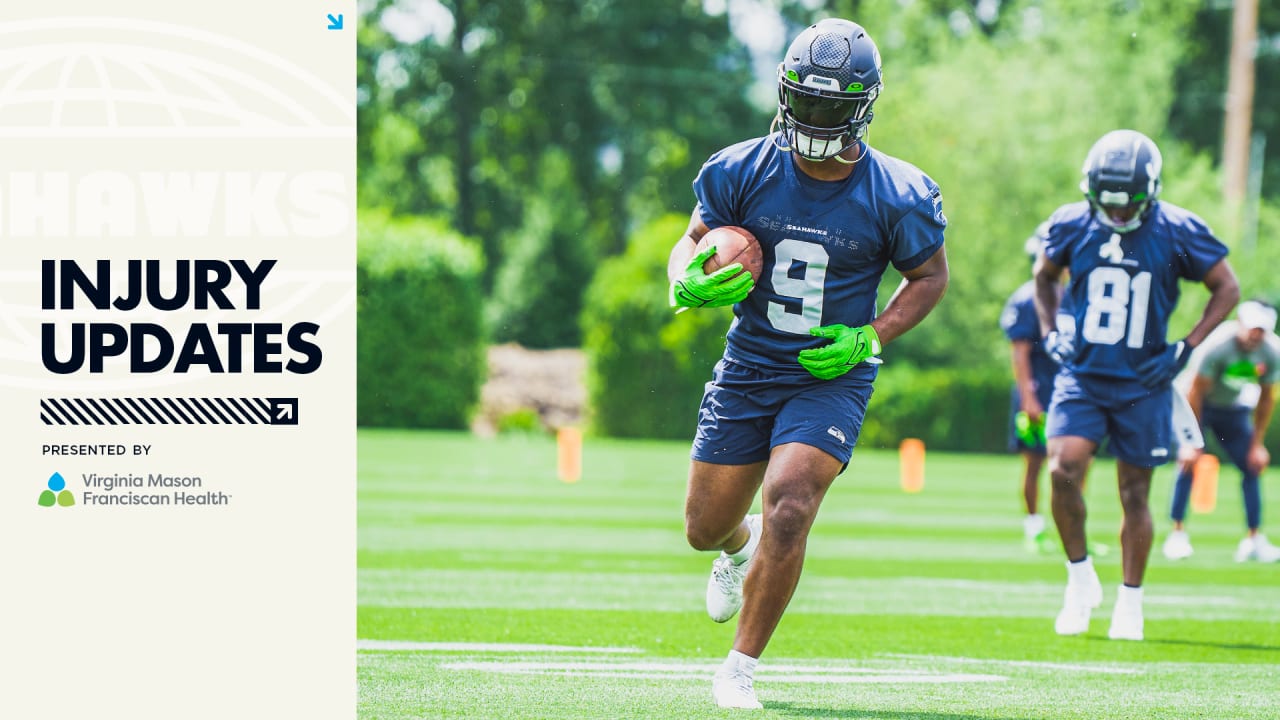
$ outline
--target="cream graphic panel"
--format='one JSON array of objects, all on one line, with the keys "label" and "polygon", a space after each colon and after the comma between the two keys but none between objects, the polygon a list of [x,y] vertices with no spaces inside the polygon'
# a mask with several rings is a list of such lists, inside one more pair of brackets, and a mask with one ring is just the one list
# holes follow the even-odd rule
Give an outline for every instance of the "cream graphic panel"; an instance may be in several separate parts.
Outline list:
[{"label": "cream graphic panel", "polygon": [[200,4],[137,1],[110,4],[63,1],[6,9],[0,17],[0,385],[7,479],[0,496],[6,602],[0,717],[83,718],[354,717],[355,279],[355,2],[294,0]]}]

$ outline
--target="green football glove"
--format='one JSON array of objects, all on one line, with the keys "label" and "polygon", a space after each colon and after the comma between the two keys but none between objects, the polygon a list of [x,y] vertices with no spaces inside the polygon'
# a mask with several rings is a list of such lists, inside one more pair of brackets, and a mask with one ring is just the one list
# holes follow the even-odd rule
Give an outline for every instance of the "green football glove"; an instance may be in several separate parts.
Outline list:
[{"label": "green football glove", "polygon": [[670,283],[669,302],[672,307],[683,309],[732,305],[745,299],[754,286],[754,280],[750,274],[742,271],[744,267],[739,263],[733,263],[717,270],[709,275],[704,272],[703,265],[716,251],[714,244],[691,259],[687,266],[683,277]]},{"label": "green football glove", "polygon": [[1015,434],[1025,444],[1031,447],[1044,446],[1046,442],[1044,416],[1037,422],[1033,422],[1026,411],[1019,411],[1015,416]]},{"label": "green football glove", "polygon": [[881,344],[874,328],[869,325],[853,328],[838,324],[810,328],[810,334],[832,340],[830,344],[800,351],[798,359],[799,363],[814,376],[821,379],[828,380],[841,376],[858,364],[881,352]]}]

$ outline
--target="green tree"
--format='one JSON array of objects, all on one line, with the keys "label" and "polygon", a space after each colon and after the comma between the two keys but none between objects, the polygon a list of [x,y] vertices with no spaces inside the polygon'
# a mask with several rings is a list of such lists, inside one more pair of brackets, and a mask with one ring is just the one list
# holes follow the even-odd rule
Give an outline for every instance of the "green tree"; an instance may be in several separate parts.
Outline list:
[{"label": "green tree", "polygon": [[676,315],[665,301],[667,285],[665,268],[670,249],[687,227],[687,217],[673,214],[657,219],[632,233],[624,253],[603,262],[592,283],[583,315],[584,349],[589,357],[588,390],[593,430],[608,436],[691,438],[701,392],[724,348],[724,339],[732,318],[730,308],[705,308]]},{"label": "green tree", "polygon": [[538,187],[543,189],[524,204],[522,224],[511,232],[487,310],[492,338],[497,342],[517,341],[529,347],[544,348],[576,346],[580,344],[579,324],[576,320],[584,292],[595,270],[597,252],[587,241],[587,210],[579,189],[572,180],[569,155],[552,147],[542,157]]},{"label": "green tree", "polygon": [[[1058,2],[1015,4],[1001,11],[1020,17],[1034,8],[1035,23],[1006,23],[987,33],[954,34],[947,24],[923,24],[938,36],[928,43],[930,61],[919,62],[910,49],[921,42],[913,13],[888,0],[860,3],[860,14],[878,42],[884,59],[885,92],[877,103],[869,141],[880,149],[919,165],[941,185],[948,220],[947,245],[952,277],[946,298],[921,326],[886,348],[885,359],[906,361],[924,366],[1007,367],[1007,352],[997,322],[1005,297],[1031,276],[1022,243],[1057,206],[1078,199],[1079,168],[1090,145],[1105,132],[1122,126],[1141,129],[1159,139],[1173,94],[1172,74],[1192,12],[1173,0],[1145,3],[1129,11],[1119,5]],[[881,292],[884,301],[900,279],[891,272]]]},{"label": "green tree", "polygon": [[[673,0],[639,3],[616,0],[534,0],[520,2],[442,1],[452,26],[420,38],[392,35],[399,7],[385,2],[374,5],[363,19],[359,88],[362,107],[362,192],[367,202],[403,213],[448,212],[459,230],[480,237],[492,268],[502,267],[513,218],[524,218],[524,206],[546,190],[538,185],[543,153],[555,147],[569,159],[570,177],[587,214],[586,241],[607,253],[619,252],[628,229],[664,211],[690,206],[689,182],[701,162],[728,138],[746,137],[749,128],[762,132],[769,116],[747,105],[743,90],[753,81],[747,53],[730,35],[726,17],[705,15],[700,2]],[[416,129],[417,138],[405,137],[409,128]]]},{"label": "green tree", "polygon": [[476,243],[459,235],[438,219],[398,218],[368,208],[361,214],[357,269],[357,347],[358,387],[357,422],[364,426],[448,428],[466,428],[485,373],[485,350],[480,309],[482,259]]},{"label": "green tree", "polygon": [[[1189,142],[1219,162],[1222,154],[1224,117],[1228,80],[1228,61],[1231,43],[1232,2],[1202,2],[1186,37],[1187,49],[1175,66],[1175,98],[1169,114],[1169,130],[1175,136]],[[1267,138],[1263,168],[1262,193],[1273,198],[1280,197],[1280,5],[1261,1],[1258,5],[1258,45],[1255,56],[1255,81],[1253,130]]]}]

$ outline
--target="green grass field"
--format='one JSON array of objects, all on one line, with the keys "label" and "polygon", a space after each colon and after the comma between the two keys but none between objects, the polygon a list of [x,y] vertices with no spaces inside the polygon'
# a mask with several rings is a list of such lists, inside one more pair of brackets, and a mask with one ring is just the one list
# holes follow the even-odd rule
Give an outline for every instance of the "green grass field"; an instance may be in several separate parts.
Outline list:
[{"label": "green grass field", "polygon": [[[359,445],[358,668],[360,718],[400,718],[825,718],[958,720],[1280,718],[1280,565],[1236,564],[1230,556],[1244,529],[1237,475],[1224,467],[1217,511],[1188,519],[1196,555],[1174,564],[1160,555],[1173,470],[1158,469],[1152,493],[1158,537],[1146,578],[1146,641],[1108,641],[1106,631],[1120,576],[1117,535],[1120,517],[1112,463],[1098,461],[1089,479],[1090,537],[1114,548],[1097,561],[1106,596],[1086,636],[1058,637],[1051,629],[1066,578],[1061,556],[1029,554],[1022,546],[1017,456],[929,454],[924,492],[911,496],[899,490],[896,452],[859,450],[826,499],[810,540],[805,576],[757,671],[756,690],[764,711],[720,711],[711,700],[710,677],[732,643],[733,622],[718,626],[704,615],[703,594],[713,555],[688,548],[681,523],[689,444],[587,439],[581,483],[558,482],[554,441],[537,436],[482,440],[464,434],[361,431]],[[1280,529],[1280,499],[1273,472],[1264,479],[1264,522]]]}]

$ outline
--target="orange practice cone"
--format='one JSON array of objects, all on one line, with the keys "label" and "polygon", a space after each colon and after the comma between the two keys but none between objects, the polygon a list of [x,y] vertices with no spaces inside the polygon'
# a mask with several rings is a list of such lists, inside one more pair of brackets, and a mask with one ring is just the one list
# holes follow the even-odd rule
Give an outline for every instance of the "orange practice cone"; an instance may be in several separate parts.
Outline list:
[{"label": "orange practice cone", "polygon": [[919,493],[924,487],[925,446],[922,440],[915,438],[907,438],[902,441],[900,448],[900,478],[902,489],[909,493]]},{"label": "orange practice cone", "polygon": [[575,483],[581,478],[582,452],[582,438],[581,431],[575,427],[562,427],[557,431],[558,473],[560,480],[566,483]]},{"label": "orange practice cone", "polygon": [[1193,511],[1202,514],[1212,513],[1216,506],[1220,460],[1214,455],[1205,452],[1198,458],[1193,467],[1193,471],[1190,504]]}]

